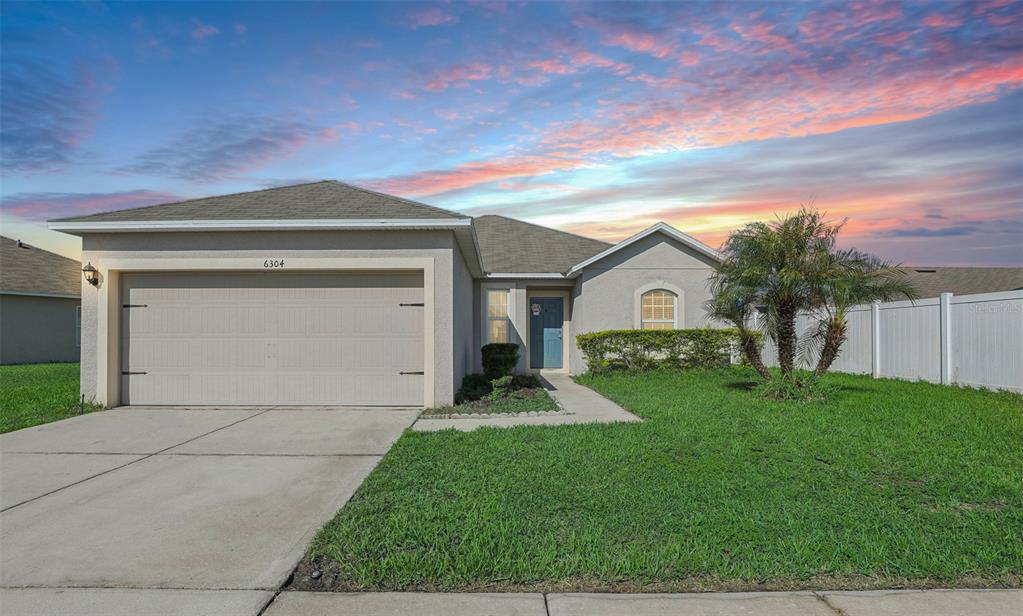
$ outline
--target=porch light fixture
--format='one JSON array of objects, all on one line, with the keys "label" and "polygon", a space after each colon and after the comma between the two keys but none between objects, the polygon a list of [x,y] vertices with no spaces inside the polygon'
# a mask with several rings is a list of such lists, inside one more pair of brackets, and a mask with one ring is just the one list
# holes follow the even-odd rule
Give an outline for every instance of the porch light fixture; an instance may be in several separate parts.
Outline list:
[{"label": "porch light fixture", "polygon": [[98,286],[99,282],[98,271],[89,261],[86,266],[82,268],[83,273],[86,281],[93,286]]}]

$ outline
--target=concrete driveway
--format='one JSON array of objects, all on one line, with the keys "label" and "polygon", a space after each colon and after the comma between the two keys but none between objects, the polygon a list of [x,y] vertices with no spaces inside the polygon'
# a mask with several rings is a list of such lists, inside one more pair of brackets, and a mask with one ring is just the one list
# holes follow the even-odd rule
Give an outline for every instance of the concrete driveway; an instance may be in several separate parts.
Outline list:
[{"label": "concrete driveway", "polygon": [[257,614],[286,580],[316,532],[350,496],[406,427],[414,423],[418,410],[382,409],[237,408],[211,409],[128,407],[87,415],[0,436],[0,608],[5,613],[32,614]]}]

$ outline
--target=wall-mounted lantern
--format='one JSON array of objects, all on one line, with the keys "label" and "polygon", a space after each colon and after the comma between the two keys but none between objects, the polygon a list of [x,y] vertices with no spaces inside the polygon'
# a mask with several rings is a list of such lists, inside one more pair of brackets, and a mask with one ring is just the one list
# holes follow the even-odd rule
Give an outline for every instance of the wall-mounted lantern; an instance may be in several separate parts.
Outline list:
[{"label": "wall-mounted lantern", "polygon": [[90,261],[86,266],[82,268],[83,273],[86,281],[93,286],[98,286],[99,282],[98,270],[93,266],[92,266]]}]

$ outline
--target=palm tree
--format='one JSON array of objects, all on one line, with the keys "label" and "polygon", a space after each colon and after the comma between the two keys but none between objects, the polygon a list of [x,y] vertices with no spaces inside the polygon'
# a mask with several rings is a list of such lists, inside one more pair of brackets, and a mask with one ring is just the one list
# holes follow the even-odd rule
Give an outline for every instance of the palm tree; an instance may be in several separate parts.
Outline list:
[{"label": "palm tree", "polygon": [[802,313],[815,315],[820,324],[808,343],[821,351],[815,373],[823,374],[837,357],[846,332],[846,311],[853,305],[878,299],[888,300],[900,294],[914,299],[915,291],[901,270],[870,255],[853,250],[836,250],[837,236],[847,221],[832,223],[825,220],[824,215],[811,207],[804,206],[797,212],[770,223],[753,222],[730,235],[722,249],[724,259],[712,279],[713,305],[721,304],[720,318],[726,318],[728,303],[741,297],[744,312],[760,305],[764,310],[766,334],[776,345],[780,370],[785,377],[792,374],[799,349],[795,318]]},{"label": "palm tree", "polygon": [[823,375],[837,358],[842,344],[846,339],[848,310],[853,306],[878,300],[889,301],[899,298],[914,300],[918,297],[918,291],[899,267],[869,254],[852,249],[831,252],[821,257],[828,263],[821,271],[829,273],[817,280],[815,317],[818,322],[817,330],[810,339],[808,347],[819,354],[814,372],[817,377]]},{"label": "palm tree", "polygon": [[735,327],[739,335],[739,347],[750,364],[765,381],[772,381],[772,376],[762,359],[760,348],[756,336],[749,326],[755,310],[751,290],[729,286],[722,280],[713,280],[712,285],[712,298],[704,304],[709,315],[717,319],[728,322]]}]

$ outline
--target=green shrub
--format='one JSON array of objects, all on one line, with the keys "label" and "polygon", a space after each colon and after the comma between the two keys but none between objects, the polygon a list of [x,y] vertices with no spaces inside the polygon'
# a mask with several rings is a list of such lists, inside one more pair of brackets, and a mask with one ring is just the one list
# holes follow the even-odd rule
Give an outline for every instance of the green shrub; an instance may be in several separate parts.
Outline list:
[{"label": "green shrub", "polygon": [[492,390],[490,380],[481,374],[469,374],[464,377],[460,388],[455,396],[455,403],[460,404],[481,399],[490,394]]},{"label": "green shrub", "polygon": [[481,347],[483,372],[490,380],[509,375],[518,363],[519,355],[519,346],[514,343],[492,343]]},{"label": "green shrub", "polygon": [[833,386],[822,384],[819,378],[811,372],[794,372],[789,374],[784,374],[779,378],[763,382],[757,387],[757,391],[766,399],[780,401],[812,402],[825,400],[835,391]]},{"label": "green shrub", "polygon": [[659,367],[680,368],[715,367],[730,365],[733,358],[739,358],[739,339],[737,329],[696,329],[658,330],[610,330],[577,335],[577,343],[591,372],[600,372],[613,369],[642,370]]},{"label": "green shrub", "polygon": [[491,380],[490,383],[492,390],[487,397],[489,399],[499,399],[509,395],[514,391],[514,377],[510,375],[507,375]]}]

